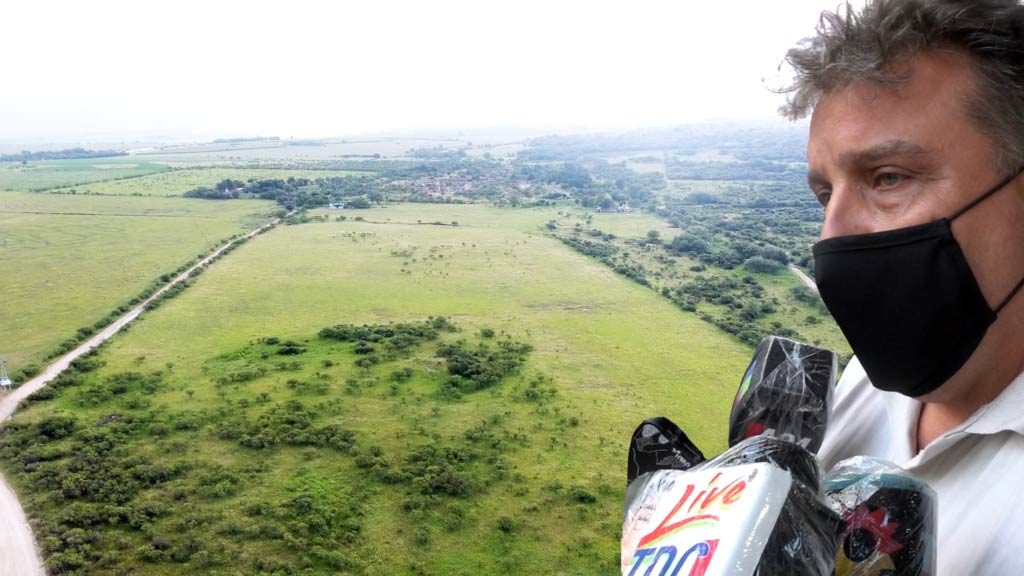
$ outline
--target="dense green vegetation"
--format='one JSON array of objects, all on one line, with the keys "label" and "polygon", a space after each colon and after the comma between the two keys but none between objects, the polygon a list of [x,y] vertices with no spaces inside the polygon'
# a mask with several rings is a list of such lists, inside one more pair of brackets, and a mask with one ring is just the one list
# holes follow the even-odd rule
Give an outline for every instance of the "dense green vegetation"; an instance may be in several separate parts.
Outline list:
[{"label": "dense green vegetation", "polygon": [[246,182],[255,179],[271,179],[337,177],[353,174],[348,172],[324,170],[239,168],[202,166],[200,167],[178,168],[155,174],[131,178],[76,185],[66,185],[47,191],[53,193],[84,195],[141,196],[181,196],[191,190],[201,187],[214,187],[219,181],[230,180]]},{"label": "dense green vegetation", "polygon": [[116,150],[90,150],[79,147],[66,149],[33,152],[25,150],[19,153],[11,154],[0,154],[0,162],[24,162],[42,160],[59,160],[89,158],[97,158],[123,156],[127,156],[128,152]]},{"label": "dense green vegetation", "polygon": [[[582,206],[607,210],[632,205],[655,211],[657,192],[666,188],[665,178],[659,173],[639,174],[622,165],[596,159],[585,164],[577,162],[548,163],[508,162],[448,153],[446,148],[438,148],[429,153],[413,150],[425,161],[353,161],[321,162],[317,166],[326,171],[322,177],[312,174],[243,180],[227,178],[214,185],[197,186],[185,193],[186,197],[222,200],[253,198],[274,200],[289,209],[322,207],[332,203],[344,204],[348,207],[363,208],[372,203],[405,201],[427,203],[461,203],[484,202],[500,205],[529,207],[554,205],[559,201],[571,201]],[[328,170],[345,170],[364,173],[359,177],[348,175],[341,177],[330,174]]]},{"label": "dense green vegetation", "polygon": [[316,208],[325,206],[333,202],[343,203],[349,208],[370,208],[370,201],[380,203],[384,198],[373,186],[374,180],[370,177],[345,177],[307,178],[289,176],[283,179],[254,179],[244,182],[239,180],[225,179],[210,187],[201,186],[187,192],[183,196],[189,198],[199,198],[211,200],[229,200],[242,198],[272,200],[289,210],[300,208]]},{"label": "dense green vegetation", "polygon": [[803,285],[785,267],[789,259],[785,251],[767,244],[739,243],[728,248],[737,251],[735,256],[727,259],[713,256],[711,244],[699,235],[680,233],[669,242],[662,242],[660,233],[654,229],[642,238],[622,238],[594,227],[591,220],[580,219],[568,211],[549,223],[549,229],[566,245],[601,262],[617,273],[639,284],[653,289],[685,311],[690,312],[750,345],[756,345],[765,335],[777,335],[833,348],[839,352],[844,364],[851,354],[816,292]]},{"label": "dense green vegetation", "polygon": [[[356,357],[355,366],[391,371],[384,398],[393,403],[408,401],[409,382],[417,373],[403,364],[426,342],[458,329],[442,316],[419,323],[331,327],[321,331],[319,338],[298,343],[271,337],[258,339],[241,350],[210,359],[203,365],[214,388],[253,388],[277,374],[297,374],[315,358],[322,366],[313,379],[288,378],[285,387],[232,399],[221,393],[221,402],[194,410],[172,411],[154,409],[153,400],[168,385],[166,376],[174,366],[152,372],[126,371],[99,377],[92,372],[104,365],[102,354],[90,354],[34,399],[32,403],[61,402],[68,408],[31,425],[13,424],[3,429],[0,457],[17,466],[34,489],[50,494],[49,504],[62,511],[42,523],[38,534],[53,574],[71,574],[140,562],[155,565],[189,565],[200,570],[290,572],[309,569],[362,572],[372,563],[349,548],[367,541],[362,529],[365,504],[355,497],[348,501],[310,486],[279,499],[242,499],[240,511],[176,512],[177,501],[219,502],[248,491],[244,486],[272,471],[264,463],[231,467],[203,462],[180,450],[153,456],[145,446],[154,442],[169,448],[205,431],[220,444],[235,444],[243,451],[265,452],[284,447],[324,449],[340,455],[370,486],[351,486],[352,493],[368,494],[374,483],[406,493],[401,508],[410,515],[413,544],[429,550],[430,534],[442,524],[446,531],[459,533],[465,522],[464,499],[510,479],[505,455],[530,442],[531,436],[505,415],[493,415],[442,445],[429,441],[387,454],[374,435],[348,427],[364,395],[378,396],[385,385],[368,370],[345,370],[326,358]],[[471,347],[463,340],[438,346],[435,355],[445,359],[450,377],[435,384],[434,401],[453,401],[452,389],[467,393],[495,385],[518,369],[530,347],[507,339],[498,341],[497,353],[486,353],[486,343]],[[241,542],[276,547],[290,542],[301,550],[297,560],[241,561],[238,554],[222,542]],[[543,376],[537,376],[521,391],[524,404],[546,405],[556,393]],[[565,500],[591,504],[596,497],[579,487]],[[194,532],[206,529],[224,538],[218,546]],[[330,392],[345,373],[344,399]],[[578,426],[579,420],[556,419],[558,426]],[[139,546],[124,548],[127,541],[140,541]]]}]

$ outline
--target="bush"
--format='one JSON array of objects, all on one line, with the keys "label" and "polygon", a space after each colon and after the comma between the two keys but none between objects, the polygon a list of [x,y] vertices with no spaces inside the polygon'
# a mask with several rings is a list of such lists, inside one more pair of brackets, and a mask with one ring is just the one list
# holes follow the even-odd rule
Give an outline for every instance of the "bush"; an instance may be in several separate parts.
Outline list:
[{"label": "bush", "polygon": [[503,377],[516,371],[525,360],[532,347],[528,344],[504,340],[499,342],[496,348],[482,342],[475,348],[470,347],[466,342],[461,340],[453,344],[443,344],[438,347],[438,355],[446,359],[448,372],[454,377],[445,382],[445,387],[458,392],[468,392],[489,387],[500,381]]},{"label": "bush", "polygon": [[773,274],[778,272],[783,268],[783,264],[781,264],[777,261],[767,259],[761,256],[755,256],[748,259],[744,264],[746,268],[752,272],[758,273]]},{"label": "bush", "polygon": [[76,422],[72,417],[58,415],[50,417],[40,422],[38,426],[39,434],[44,437],[50,440],[57,440],[71,435],[76,430]]},{"label": "bush", "polygon": [[412,377],[414,373],[413,369],[409,367],[402,368],[404,369],[394,371],[391,373],[390,378],[393,382],[399,383],[404,382],[408,380]]},{"label": "bush", "polygon": [[514,520],[506,516],[503,516],[498,519],[497,524],[498,529],[502,532],[508,534],[513,533],[516,528],[516,524]]},{"label": "bush", "polygon": [[690,254],[696,255],[709,253],[710,249],[706,241],[698,237],[688,234],[681,234],[673,239],[669,247],[673,251],[677,253]]},{"label": "bush", "polygon": [[36,364],[29,364],[23,367],[17,372],[12,375],[12,380],[17,383],[23,383],[38,375],[40,371],[40,367]]},{"label": "bush", "polygon": [[569,494],[572,500],[578,503],[587,504],[595,503],[597,499],[594,494],[584,488],[578,486],[574,486],[570,489]]},{"label": "bush", "polygon": [[288,341],[283,344],[277,351],[277,355],[298,355],[302,354],[306,352],[306,348],[294,342]]},{"label": "bush", "polygon": [[320,338],[342,342],[357,342],[356,352],[360,354],[368,354],[374,351],[376,343],[387,350],[406,352],[427,341],[436,340],[441,332],[454,332],[457,328],[444,317],[432,317],[425,321],[417,323],[401,323],[357,326],[353,325],[338,325],[322,329],[318,334]]}]

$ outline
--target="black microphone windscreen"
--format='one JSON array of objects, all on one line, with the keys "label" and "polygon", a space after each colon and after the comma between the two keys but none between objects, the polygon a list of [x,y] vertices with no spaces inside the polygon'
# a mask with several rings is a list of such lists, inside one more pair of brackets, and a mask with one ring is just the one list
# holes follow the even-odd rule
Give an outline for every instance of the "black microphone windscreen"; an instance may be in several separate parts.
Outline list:
[{"label": "black microphone windscreen", "polygon": [[656,417],[643,421],[633,433],[628,453],[627,470],[627,485],[640,475],[657,470],[665,469],[686,470],[705,461],[703,453],[695,446],[681,429],[669,419],[662,417]]},{"label": "black microphone windscreen", "polygon": [[738,389],[730,416],[729,433],[729,445],[733,446],[747,438],[760,435],[772,436],[795,443],[815,454],[820,447],[828,421],[828,414],[838,366],[838,358],[833,351],[774,336],[768,336],[761,341]]}]

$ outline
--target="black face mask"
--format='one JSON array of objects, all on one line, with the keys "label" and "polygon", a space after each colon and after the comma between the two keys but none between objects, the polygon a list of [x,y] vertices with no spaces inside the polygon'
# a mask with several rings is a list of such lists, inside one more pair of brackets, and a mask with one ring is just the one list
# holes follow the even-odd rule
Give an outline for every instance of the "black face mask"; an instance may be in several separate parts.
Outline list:
[{"label": "black face mask", "polygon": [[911,227],[881,232],[830,238],[814,244],[815,276],[822,299],[841,329],[875,388],[915,397],[930,393],[952,377],[968,360],[1001,310],[1024,285],[1024,278],[994,310],[989,307],[951,230],[952,221],[1010,183],[1020,171],[980,196],[949,218]]}]

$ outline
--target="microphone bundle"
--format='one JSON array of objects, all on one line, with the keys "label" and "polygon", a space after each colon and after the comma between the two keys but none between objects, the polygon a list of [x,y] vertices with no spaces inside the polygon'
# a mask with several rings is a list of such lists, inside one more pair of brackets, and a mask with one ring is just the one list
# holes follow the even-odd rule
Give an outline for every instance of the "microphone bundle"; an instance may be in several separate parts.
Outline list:
[{"label": "microphone bundle", "polygon": [[845,520],[840,549],[836,561],[835,575],[865,576],[878,575],[935,576],[935,525],[937,498],[934,490],[925,483],[890,463],[867,457],[855,457],[839,462],[829,473],[824,487],[830,506]]},{"label": "microphone bundle", "polygon": [[627,576],[934,576],[935,494],[927,485],[889,463],[863,458],[840,462],[824,481],[815,454],[824,437],[838,362],[834,352],[770,335],[761,341],[739,387],[729,419],[729,450],[708,460],[679,427],[666,418],[652,418],[641,423],[631,438],[627,467],[627,486],[622,545],[622,575]]}]

